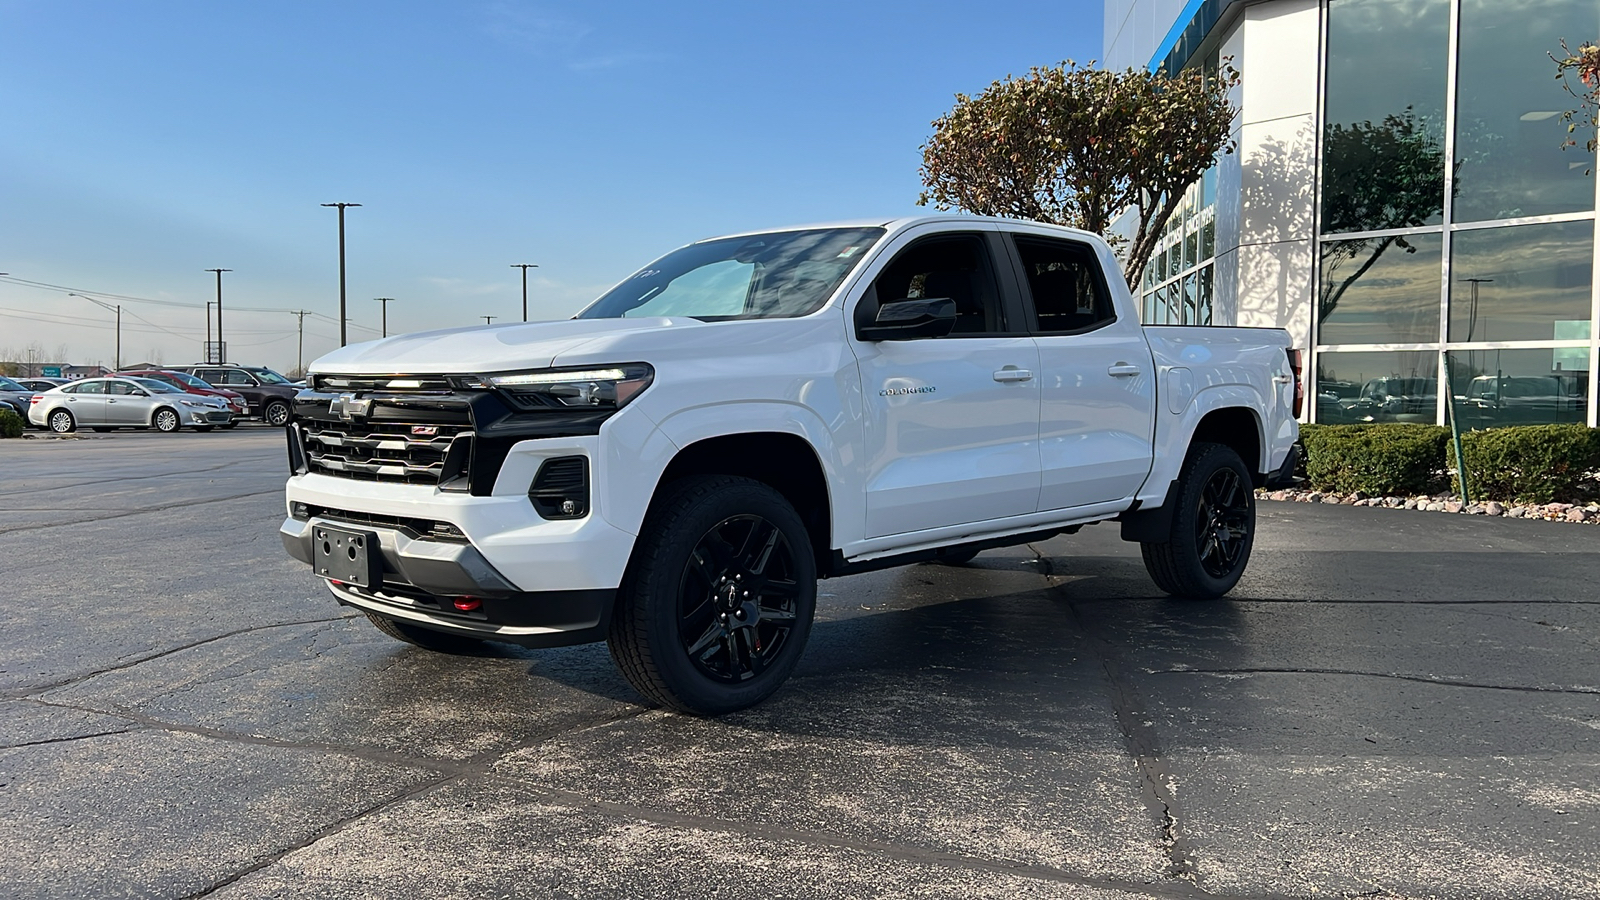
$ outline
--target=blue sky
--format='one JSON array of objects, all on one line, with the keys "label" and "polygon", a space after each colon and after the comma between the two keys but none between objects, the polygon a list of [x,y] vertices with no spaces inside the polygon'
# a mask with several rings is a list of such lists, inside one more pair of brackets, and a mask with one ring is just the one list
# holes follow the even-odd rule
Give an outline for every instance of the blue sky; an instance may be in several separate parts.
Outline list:
[{"label": "blue sky", "polygon": [[376,336],[380,296],[388,296],[391,333],[521,318],[520,263],[529,263],[530,317],[564,318],[653,257],[696,238],[756,227],[917,212],[919,147],[957,92],[977,92],[1010,72],[1100,54],[1102,5],[1098,0],[992,5],[949,3],[315,2],[81,2],[77,0],[0,0],[0,273],[0,351],[37,342],[50,354],[65,344],[71,362],[112,362],[112,315],[68,291],[124,301],[123,362],[159,355],[167,364],[198,360],[215,283],[207,268],[223,267],[229,359],[287,369],[296,363],[295,317],[279,309],[306,309],[306,361],[337,345],[338,266],[335,200],[364,204],[346,213],[351,341]]}]

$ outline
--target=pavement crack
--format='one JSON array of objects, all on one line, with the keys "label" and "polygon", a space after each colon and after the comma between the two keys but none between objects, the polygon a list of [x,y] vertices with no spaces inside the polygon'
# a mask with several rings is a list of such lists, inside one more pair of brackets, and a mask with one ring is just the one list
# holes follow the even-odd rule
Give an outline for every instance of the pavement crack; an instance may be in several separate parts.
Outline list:
[{"label": "pavement crack", "polygon": [[1265,674],[1299,674],[1382,678],[1449,687],[1533,693],[1600,695],[1600,687],[1578,685],[1566,687],[1492,684],[1427,676],[1329,668],[1295,667],[1253,667],[1249,668],[1223,669],[1180,668],[1149,671],[1154,675],[1179,674],[1192,674],[1211,675],[1220,677]]},{"label": "pavement crack", "polygon": [[296,842],[264,857],[253,864],[229,875],[196,892],[184,896],[181,900],[196,900],[210,895],[276,863],[294,853],[307,848],[346,829],[353,824],[393,806],[399,805],[425,795],[464,778],[466,773],[456,773],[433,778],[399,794],[378,802],[333,822],[304,839]]},{"label": "pavement crack", "polygon": [[1054,568],[1048,557],[1031,544],[1027,546],[1040,559],[1050,590],[1063,601],[1075,625],[1100,663],[1108,686],[1115,716],[1129,755],[1137,766],[1143,786],[1143,799],[1158,828],[1168,865],[1164,875],[1168,878],[1194,882],[1197,871],[1192,851],[1182,826],[1182,812],[1175,789],[1176,779],[1167,766],[1164,751],[1143,699],[1129,677],[1131,668],[1116,645],[1085,619],[1073,598],[1059,590],[1067,583],[1054,575]]},{"label": "pavement crack", "polygon": [[665,827],[722,833],[846,850],[919,865],[933,865],[981,871],[1071,885],[1132,893],[1153,897],[1197,900],[1216,896],[1181,882],[1160,884],[1089,876],[1037,863],[980,857],[961,853],[905,845],[867,838],[857,838],[773,824],[732,820],[596,799],[576,792],[530,784],[496,775],[493,779],[504,783],[510,788],[519,788],[557,805],[631,821],[641,821]]},{"label": "pavement crack", "polygon": [[255,491],[233,495],[181,502],[165,503],[157,506],[145,507],[117,512],[92,518],[45,524],[26,524],[0,529],[0,535],[23,531],[34,533],[49,529],[86,525],[132,516],[148,514],[266,495],[282,495],[282,487],[264,491]]},{"label": "pavement crack", "polygon": [[39,740],[0,746],[0,751],[67,743],[128,733],[141,729],[135,728],[123,728],[119,729],[64,737]]},{"label": "pavement crack", "polygon": [[102,675],[125,670],[158,659],[211,643],[246,634],[271,629],[337,622],[353,617],[348,615],[250,626],[147,654],[125,662],[79,674],[53,682],[0,692],[0,699],[25,699],[44,692],[74,685]]}]

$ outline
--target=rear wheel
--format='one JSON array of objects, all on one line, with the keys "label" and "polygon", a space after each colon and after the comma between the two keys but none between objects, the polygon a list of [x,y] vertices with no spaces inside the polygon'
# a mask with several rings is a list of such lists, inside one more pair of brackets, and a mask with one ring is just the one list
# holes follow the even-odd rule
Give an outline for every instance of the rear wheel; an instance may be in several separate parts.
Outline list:
[{"label": "rear wheel", "polygon": [[290,416],[290,406],[282,400],[275,400],[267,403],[263,411],[264,421],[269,425],[282,427],[288,423]]},{"label": "rear wheel", "polygon": [[68,410],[59,409],[54,411],[48,416],[47,423],[52,432],[60,434],[70,433],[76,430],[75,418]]},{"label": "rear wheel", "polygon": [[1222,444],[1198,443],[1191,448],[1177,482],[1171,529],[1167,541],[1140,544],[1147,571],[1164,592],[1176,596],[1210,600],[1222,596],[1234,587],[1246,567],[1253,544],[1255,513],[1250,473],[1236,452]]},{"label": "rear wheel", "polygon": [[378,630],[395,639],[432,651],[448,653],[466,653],[481,649],[484,641],[475,638],[436,631],[406,622],[388,618],[371,612],[365,612],[366,617]]},{"label": "rear wheel", "polygon": [[646,697],[676,710],[698,715],[719,715],[759,703],[777,690],[796,665],[808,638],[815,607],[816,571],[809,536],[797,513],[783,496],[762,482],[727,476],[697,476],[670,485],[649,514],[625,576],[607,641],[613,657],[630,683]]},{"label": "rear wheel", "polygon": [[175,410],[163,407],[157,410],[152,418],[152,422],[155,429],[163,433],[172,433],[178,431],[181,426],[181,419]]}]

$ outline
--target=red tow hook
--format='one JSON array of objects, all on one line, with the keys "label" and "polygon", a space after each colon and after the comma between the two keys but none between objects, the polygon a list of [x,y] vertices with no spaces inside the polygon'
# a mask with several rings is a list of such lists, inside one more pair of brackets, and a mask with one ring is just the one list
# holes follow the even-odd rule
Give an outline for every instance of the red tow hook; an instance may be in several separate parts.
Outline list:
[{"label": "red tow hook", "polygon": [[453,604],[457,610],[468,612],[478,609],[481,605],[481,601],[477,598],[465,596],[455,598]]}]

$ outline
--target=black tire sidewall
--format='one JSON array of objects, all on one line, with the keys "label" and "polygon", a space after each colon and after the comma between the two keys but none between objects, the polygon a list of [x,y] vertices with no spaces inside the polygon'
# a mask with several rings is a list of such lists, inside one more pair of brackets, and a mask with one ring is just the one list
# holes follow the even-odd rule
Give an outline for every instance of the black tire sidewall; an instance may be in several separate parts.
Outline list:
[{"label": "black tire sidewall", "polygon": [[[1171,536],[1174,553],[1171,561],[1183,593],[1200,599],[1214,599],[1225,594],[1235,586],[1247,567],[1252,550],[1255,528],[1255,507],[1250,473],[1236,452],[1221,444],[1200,444],[1186,463],[1180,486],[1179,504],[1174,513]],[[1228,575],[1219,578],[1206,571],[1200,560],[1200,548],[1196,529],[1203,489],[1216,473],[1225,468],[1232,468],[1239,478],[1249,512],[1249,525],[1238,563]]]},{"label": "black tire sidewall", "polygon": [[[263,421],[267,424],[277,427],[285,427],[289,422],[291,410],[287,402],[280,400],[274,400],[268,402],[263,408]],[[283,409],[283,420],[279,422],[273,422],[273,412],[278,409]]]},{"label": "black tire sidewall", "polygon": [[[788,678],[806,647],[815,611],[816,570],[809,537],[802,520],[781,494],[766,485],[749,479],[725,478],[709,492],[682,491],[667,501],[653,528],[647,525],[643,566],[630,573],[624,595],[643,628],[652,661],[661,677],[669,706],[698,715],[717,715],[754,705],[772,694]],[[702,673],[686,655],[679,632],[679,590],[684,569],[694,548],[712,528],[730,517],[747,514],[760,516],[778,528],[791,547],[800,588],[796,603],[796,620],[779,655],[761,674],[738,684],[721,683]]]}]

